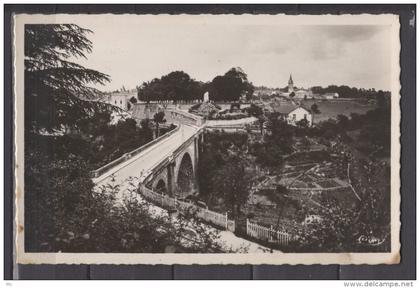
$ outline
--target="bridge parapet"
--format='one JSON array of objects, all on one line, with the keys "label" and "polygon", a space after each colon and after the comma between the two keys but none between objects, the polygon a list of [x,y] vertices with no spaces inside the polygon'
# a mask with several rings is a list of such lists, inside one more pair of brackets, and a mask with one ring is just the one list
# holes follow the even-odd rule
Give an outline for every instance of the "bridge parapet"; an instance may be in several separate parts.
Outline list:
[{"label": "bridge parapet", "polygon": [[154,145],[162,140],[167,138],[169,137],[178,131],[179,131],[180,127],[179,125],[172,130],[164,134],[134,150],[131,151],[124,154],[120,157],[95,170],[91,172],[91,177],[96,178],[102,175],[114,167],[128,160],[134,156],[137,155],[146,149]]},{"label": "bridge parapet", "polygon": [[168,123],[178,123],[197,126],[199,127],[203,125],[205,123],[205,119],[204,118],[190,113],[186,111],[180,110],[176,108],[167,108],[165,111],[165,117]]},{"label": "bridge parapet", "polygon": [[157,175],[170,164],[174,164],[177,158],[195,141],[204,130],[206,128],[202,125],[194,134],[187,139],[178,147],[173,151],[172,151],[166,155],[163,160],[157,163],[153,166],[140,177],[140,182],[146,185],[152,182],[155,176]]},{"label": "bridge parapet", "polygon": [[244,118],[231,120],[207,120],[206,122],[206,126],[211,127],[219,127],[223,128],[225,126],[231,127],[236,126],[241,126],[250,125],[258,121],[259,120],[255,117],[248,117]]}]

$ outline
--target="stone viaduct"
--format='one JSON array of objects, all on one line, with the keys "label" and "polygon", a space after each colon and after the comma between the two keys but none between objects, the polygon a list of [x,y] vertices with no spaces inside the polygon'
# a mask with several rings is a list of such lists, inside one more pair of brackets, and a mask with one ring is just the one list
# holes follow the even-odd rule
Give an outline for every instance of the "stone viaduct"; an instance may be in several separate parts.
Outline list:
[{"label": "stone viaduct", "polygon": [[[177,128],[172,131],[161,136],[149,143],[139,148],[124,155],[108,164],[93,172],[93,181],[97,187],[111,182],[112,180],[114,184],[124,185],[128,178],[135,178],[139,179],[139,183],[157,192],[179,198],[183,198],[189,195],[198,193],[199,187],[197,180],[198,164],[200,155],[203,151],[204,135],[206,124],[203,118],[178,109],[167,108],[165,111],[165,117],[168,123],[176,124]],[[248,124],[251,119],[245,119],[244,124]],[[217,123],[221,128],[227,123]],[[209,125],[209,127],[214,128],[215,124]]]},{"label": "stone viaduct", "polygon": [[197,173],[198,167],[198,162],[202,149],[202,145],[204,137],[203,129],[200,129],[177,148],[166,156],[167,157],[161,162],[151,168],[149,173],[143,182],[146,186],[157,192],[167,194],[173,197],[182,198],[188,195],[198,193]]}]

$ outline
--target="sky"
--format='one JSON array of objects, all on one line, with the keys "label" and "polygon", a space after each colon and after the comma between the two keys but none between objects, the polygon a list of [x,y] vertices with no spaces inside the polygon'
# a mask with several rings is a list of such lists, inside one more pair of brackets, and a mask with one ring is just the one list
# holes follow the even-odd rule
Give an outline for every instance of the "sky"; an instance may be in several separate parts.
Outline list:
[{"label": "sky", "polygon": [[176,70],[183,70],[196,80],[211,81],[216,75],[222,75],[232,67],[241,67],[248,75],[249,81],[258,86],[262,85],[275,88],[286,86],[291,73],[296,87],[308,88],[313,86],[346,85],[362,88],[370,88],[390,90],[391,64],[390,26],[382,25],[305,25],[284,23],[275,26],[269,21],[256,21],[235,23],[211,21],[172,21],[169,16],[163,21],[129,17],[99,17],[75,23],[94,32],[87,37],[93,42],[93,50],[86,60],[82,59],[76,61],[86,66],[110,75],[112,81],[100,90],[109,91],[125,87],[131,89],[142,83],[162,76]]}]

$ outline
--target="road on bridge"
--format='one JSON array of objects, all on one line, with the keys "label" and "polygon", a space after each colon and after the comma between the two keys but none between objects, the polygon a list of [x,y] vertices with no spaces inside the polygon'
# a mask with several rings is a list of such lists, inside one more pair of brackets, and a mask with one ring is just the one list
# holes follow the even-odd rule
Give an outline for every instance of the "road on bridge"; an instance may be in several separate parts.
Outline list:
[{"label": "road on bridge", "polygon": [[189,138],[195,134],[199,129],[199,127],[181,124],[179,130],[169,137],[162,140],[148,148],[126,161],[114,167],[100,176],[92,179],[92,180],[97,187],[108,184],[114,178],[113,184],[122,185],[129,177],[139,177],[141,172],[141,171],[145,172],[162,161],[184,143]]},{"label": "road on bridge", "polygon": [[[100,176],[92,179],[97,189],[108,184],[115,185],[119,185],[119,192],[116,196],[116,201],[122,203],[124,198],[130,196],[129,193],[130,184],[137,187],[139,183],[139,178],[141,171],[147,171],[162,161],[183,144],[186,140],[194,135],[201,127],[185,125],[181,124],[179,131],[155,144],[141,152],[137,155],[122,163],[114,167]],[[218,240],[224,247],[234,249],[240,249],[246,247],[249,253],[270,253],[269,249],[263,246],[239,237],[228,231],[220,231],[220,239]],[[158,206],[152,205],[150,208],[152,214],[159,215],[167,212]],[[140,194],[135,193],[134,197],[139,201],[145,201]],[[216,228],[208,226],[209,230]],[[274,251],[274,253],[282,253],[279,251]],[[131,180],[129,178],[138,178]]]}]

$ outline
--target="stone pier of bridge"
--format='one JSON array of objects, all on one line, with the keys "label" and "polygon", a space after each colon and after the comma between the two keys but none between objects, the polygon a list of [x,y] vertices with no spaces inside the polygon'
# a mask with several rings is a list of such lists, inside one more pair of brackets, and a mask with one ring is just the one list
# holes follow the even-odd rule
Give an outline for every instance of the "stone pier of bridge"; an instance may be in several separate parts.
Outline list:
[{"label": "stone pier of bridge", "polygon": [[177,149],[168,155],[167,159],[153,169],[152,172],[145,181],[144,184],[155,191],[172,196],[172,197],[183,198],[190,195],[199,193],[198,176],[198,163],[204,139],[204,135],[201,131],[189,139],[188,139]]},{"label": "stone pier of bridge", "polygon": [[[121,189],[125,189],[125,185],[134,178],[140,179],[136,182],[147,186],[153,190],[173,196],[182,198],[199,192],[198,177],[198,164],[204,141],[204,133],[207,123],[203,118],[179,109],[165,109],[165,116],[168,123],[172,123],[179,127],[165,135],[162,135],[161,139],[155,139],[153,144],[146,144],[147,147],[139,147],[136,153],[125,153],[127,159],[118,160],[108,164],[96,171],[102,171],[94,174],[93,182],[98,186],[109,184],[112,180],[114,184],[120,185]],[[245,125],[251,123],[256,119],[246,119],[234,122],[237,125]],[[222,128],[226,126],[224,121],[222,124],[218,122],[211,125]]]}]

